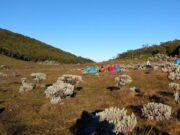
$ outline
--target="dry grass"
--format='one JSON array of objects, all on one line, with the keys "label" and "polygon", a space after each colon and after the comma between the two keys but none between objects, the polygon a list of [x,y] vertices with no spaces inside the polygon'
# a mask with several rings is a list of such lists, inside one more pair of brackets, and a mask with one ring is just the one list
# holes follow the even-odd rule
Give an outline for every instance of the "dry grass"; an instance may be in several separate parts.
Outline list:
[{"label": "dry grass", "polygon": [[[56,81],[59,76],[65,73],[77,74],[81,75],[78,69],[86,65],[39,65],[0,57],[0,63],[9,65],[10,69],[4,69],[3,72],[8,74],[8,78],[2,79],[0,81],[0,131],[2,135],[15,135],[13,134],[22,135],[56,135],[73,134],[70,129],[75,125],[77,120],[81,118],[84,112],[94,112],[112,106],[116,106],[120,108],[126,107],[130,112],[134,112],[138,118],[138,127],[152,126],[157,128],[161,132],[167,132],[170,134],[180,134],[180,121],[177,113],[180,108],[180,106],[175,104],[172,94],[168,87],[167,74],[156,71],[153,71],[149,73],[142,71],[130,71],[126,72],[133,78],[133,83],[123,88],[125,91],[121,90],[117,91],[110,91],[109,89],[113,88],[115,84],[114,79],[119,73],[100,73],[100,77],[98,77],[93,74],[82,75],[84,81],[80,84],[81,90],[77,92],[76,96],[72,98],[64,100],[60,105],[51,105],[45,96],[43,88],[30,92],[24,93],[18,93],[20,82],[20,78],[29,76],[33,72],[42,72],[47,74],[47,79],[42,83],[47,84],[51,84]],[[142,118],[138,109],[144,104],[150,101],[163,102],[173,107],[173,117],[170,121],[162,123],[156,123],[148,121]],[[126,90],[133,86],[139,87],[143,95],[139,96],[135,96],[132,92]],[[12,72],[16,72],[17,77],[13,77]]]}]

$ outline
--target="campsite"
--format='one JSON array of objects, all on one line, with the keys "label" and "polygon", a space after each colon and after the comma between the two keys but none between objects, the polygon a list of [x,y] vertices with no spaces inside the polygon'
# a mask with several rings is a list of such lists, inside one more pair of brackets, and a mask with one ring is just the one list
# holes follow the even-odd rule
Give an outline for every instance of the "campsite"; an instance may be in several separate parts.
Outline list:
[{"label": "campsite", "polygon": [[[150,69],[139,68],[138,63],[141,63],[142,67],[144,60],[139,60],[135,61],[133,60],[119,61],[118,64],[126,66],[126,70],[118,72],[100,72],[97,77],[95,73],[85,74],[81,73],[79,69],[86,67],[89,64],[73,65],[43,65],[35,64],[9,58],[5,56],[1,56],[0,60],[3,65],[8,65],[9,68],[1,69],[8,77],[1,77],[1,123],[0,127],[2,134],[38,134],[85,134],[92,123],[90,122],[93,114],[111,106],[128,109],[128,113],[133,113],[137,116],[138,123],[133,131],[137,134],[180,134],[179,127],[180,123],[179,118],[179,112],[180,106],[174,101],[173,92],[168,86],[170,81],[167,77],[167,73],[162,71],[163,66],[156,62],[159,68],[158,70],[154,68]],[[63,100],[56,104],[52,104],[49,98],[46,97],[44,90],[55,82],[59,76],[64,74],[72,74],[81,76],[83,81],[78,84],[76,92],[71,97],[63,99]],[[172,111],[171,118],[165,122],[157,121],[150,121],[143,117],[141,110],[143,105],[149,102],[162,103],[172,106]],[[42,81],[43,87],[39,87],[34,90],[25,92],[19,92],[19,88],[21,84],[21,77],[28,77],[31,73],[39,71],[46,74],[46,80]],[[132,82],[124,86],[120,89],[116,84],[114,79],[122,74],[127,74],[132,78]],[[129,89],[135,87],[137,88],[137,92]],[[106,63],[103,65],[111,65],[111,63]],[[16,72],[16,77],[11,73]]]},{"label": "campsite", "polygon": [[180,135],[180,13],[180,1],[178,0],[115,0],[2,0],[0,10],[0,135]]},{"label": "campsite", "polygon": [[82,73],[84,74],[88,73],[92,73],[107,72],[111,73],[115,72],[119,72],[121,69],[121,71],[125,69],[124,68],[117,65],[105,66],[101,65],[100,67],[98,66],[92,67],[94,66],[90,67],[88,66],[82,69],[81,70]]}]

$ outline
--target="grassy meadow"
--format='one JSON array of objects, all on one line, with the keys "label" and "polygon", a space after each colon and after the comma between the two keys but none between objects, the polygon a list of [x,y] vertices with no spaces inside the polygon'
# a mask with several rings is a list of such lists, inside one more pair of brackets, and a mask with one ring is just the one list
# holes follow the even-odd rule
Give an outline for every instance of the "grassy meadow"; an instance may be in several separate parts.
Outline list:
[{"label": "grassy meadow", "polygon": [[[168,88],[169,81],[167,78],[167,74],[160,71],[140,71],[130,70],[125,72],[115,73],[100,73],[98,77],[94,74],[88,74],[82,75],[78,69],[85,67],[85,64],[79,65],[68,65],[64,64],[58,65],[43,65],[17,60],[0,55],[0,64],[8,65],[9,69],[0,69],[0,72],[6,73],[9,77],[5,78],[0,78],[0,134],[3,135],[64,135],[83,134],[83,129],[88,125],[91,113],[113,106],[128,109],[128,112],[134,112],[138,120],[138,124],[134,134],[163,134],[180,135],[180,105],[176,104],[173,98],[173,92]],[[51,105],[48,98],[47,99],[44,92],[45,88],[40,88],[30,92],[19,93],[19,88],[21,84],[20,78],[25,77],[29,77],[32,72],[42,72],[47,74],[47,79],[41,83],[48,86],[56,81],[58,77],[64,74],[73,74],[82,76],[83,80],[84,81],[79,84],[77,93],[71,98],[66,99],[57,105]],[[172,117],[169,121],[161,122],[153,122],[141,117],[141,113],[140,110],[142,106],[151,101],[160,102],[172,106]],[[130,75],[134,81],[131,84],[127,85],[121,90],[117,90],[115,87],[114,77],[124,73]],[[135,94],[127,89],[134,86],[140,88],[142,94],[138,96],[134,95]],[[115,61],[114,64],[121,63],[127,63],[132,61]],[[133,62],[139,62],[138,60]],[[114,63],[112,62],[108,64]]]}]

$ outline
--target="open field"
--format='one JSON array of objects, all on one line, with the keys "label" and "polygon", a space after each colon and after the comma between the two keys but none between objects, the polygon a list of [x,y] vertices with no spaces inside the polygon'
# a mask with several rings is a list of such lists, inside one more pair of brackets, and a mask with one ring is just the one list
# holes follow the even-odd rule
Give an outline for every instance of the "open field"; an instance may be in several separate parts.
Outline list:
[{"label": "open field", "polygon": [[[93,74],[83,75],[77,69],[82,68],[86,65],[40,65],[11,59],[2,55],[0,58],[0,64],[8,65],[9,69],[0,70],[4,73],[8,74],[8,78],[0,78],[0,131],[1,135],[62,135],[79,134],[83,134],[83,130],[89,122],[90,113],[113,106],[121,108],[125,107],[129,112],[134,112],[137,118],[138,122],[137,128],[142,130],[141,134],[167,134],[180,135],[180,105],[177,105],[174,101],[172,91],[168,88],[169,81],[167,78],[167,74],[160,71],[137,71],[131,70],[124,72],[132,77],[133,81],[132,83],[126,86],[121,90],[115,90],[115,85],[114,78],[122,73],[100,73],[99,77]],[[82,75],[83,80],[83,82],[79,84],[78,88],[79,90],[74,97],[63,100],[59,105],[51,105],[44,92],[44,87],[30,92],[19,93],[19,88],[21,83],[20,79],[23,77],[27,77],[34,72],[42,72],[47,74],[47,79],[42,83],[48,85],[54,83],[58,77],[64,74],[69,74]],[[160,102],[172,106],[172,117],[169,121],[161,122],[152,122],[141,117],[140,110],[141,106],[151,101]],[[143,95],[135,96],[134,93],[128,90],[128,89],[133,86],[139,87]],[[15,72],[16,77],[12,76]],[[117,61],[116,62],[122,63],[124,62]]]}]

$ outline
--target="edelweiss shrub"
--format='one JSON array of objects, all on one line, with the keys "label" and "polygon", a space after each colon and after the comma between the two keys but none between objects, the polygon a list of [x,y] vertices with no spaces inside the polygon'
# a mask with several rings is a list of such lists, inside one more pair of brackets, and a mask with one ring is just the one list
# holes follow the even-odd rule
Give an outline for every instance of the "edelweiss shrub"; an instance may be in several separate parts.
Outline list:
[{"label": "edelweiss shrub", "polygon": [[0,73],[0,77],[6,78],[7,76],[8,75],[1,72]]},{"label": "edelweiss shrub", "polygon": [[41,81],[46,79],[46,74],[42,73],[31,73],[31,75],[29,76],[33,77],[37,84],[39,84]]},{"label": "edelweiss shrub", "polygon": [[134,67],[135,70],[147,70],[151,69],[156,71],[159,70],[160,67],[162,67],[162,64],[154,63],[148,66],[147,65],[146,63],[142,63],[140,64],[135,64]]},{"label": "edelweiss shrub", "polygon": [[135,85],[133,88],[132,86],[129,90],[133,92],[136,92],[137,87],[136,89]]},{"label": "edelweiss shrub", "polygon": [[0,65],[0,69],[8,69],[8,66],[6,65]]},{"label": "edelweiss shrub", "polygon": [[129,88],[129,90],[135,94],[137,96],[142,96],[143,93],[142,93],[140,89],[134,86],[134,87]]},{"label": "edelweiss shrub", "polygon": [[162,69],[163,72],[167,73],[168,72],[168,68],[164,67]]},{"label": "edelweiss shrub", "polygon": [[131,64],[128,64],[123,67],[126,67],[128,69],[135,69],[135,66]]},{"label": "edelweiss shrub", "polygon": [[180,96],[179,92],[174,92],[174,99],[176,103],[179,103]]},{"label": "edelweiss shrub", "polygon": [[149,60],[153,61],[162,62],[170,61],[174,60],[174,59],[164,54],[158,54],[154,55],[154,56],[149,58]]},{"label": "edelweiss shrub", "polygon": [[179,100],[179,95],[180,85],[176,83],[170,83],[169,86],[174,92],[174,99],[178,104]]},{"label": "edelweiss shrub", "polygon": [[59,104],[57,103],[61,102],[62,98],[61,100],[61,97],[52,97],[50,101],[51,104]]},{"label": "edelweiss shrub", "polygon": [[82,77],[77,75],[74,75],[66,74],[58,78],[58,81],[61,82],[68,83],[72,85],[77,86],[79,82],[83,81],[82,80]]},{"label": "edelweiss shrub", "polygon": [[62,98],[67,96],[71,96],[73,94],[74,90],[74,86],[70,84],[66,83],[57,83],[53,84],[53,85],[48,87],[45,91],[46,96],[49,97],[61,97]]},{"label": "edelweiss shrub", "polygon": [[134,65],[134,69],[137,70],[146,70],[146,65],[144,64],[136,64],[138,65]]},{"label": "edelweiss shrub", "polygon": [[19,89],[19,92],[23,92],[30,91],[34,89],[35,89],[35,84],[30,83],[26,82],[27,80],[27,78],[21,78],[21,83],[22,83]]},{"label": "edelweiss shrub", "polygon": [[172,80],[172,81],[177,79],[178,81],[180,78],[180,65],[174,64],[170,64],[168,68],[168,73],[169,71],[168,78],[168,79]]},{"label": "edelweiss shrub", "polygon": [[179,91],[180,87],[180,85],[176,83],[170,83],[169,86],[173,91]]},{"label": "edelweiss shrub", "polygon": [[176,74],[174,72],[170,72],[168,76],[168,79],[172,80],[172,81],[176,79]]},{"label": "edelweiss shrub", "polygon": [[149,120],[161,121],[168,120],[170,119],[171,115],[171,107],[167,105],[165,105],[161,103],[156,103],[152,102],[150,103],[149,103],[143,106],[142,111],[142,115]]},{"label": "edelweiss shrub", "polygon": [[59,77],[56,83],[55,83],[51,86],[48,87],[45,91],[46,96],[49,98],[51,98],[51,101],[49,101],[53,104],[55,104],[59,103],[62,99],[67,97],[68,96],[72,96],[74,93],[75,87],[81,80],[82,82],[82,80],[81,76],[71,75],[64,75],[60,77]]},{"label": "edelweiss shrub", "polygon": [[[127,115],[127,109],[126,111],[123,107],[123,109],[121,109],[114,107],[110,107],[112,108],[105,109],[104,111],[97,113],[96,112],[96,117],[100,122],[107,121],[108,123],[113,125],[114,126],[113,131],[115,134],[119,134],[122,133],[126,134],[133,131],[133,130],[137,124],[137,121],[135,115],[132,113],[131,115]],[[109,127],[105,127],[103,128],[107,128]]]},{"label": "edelweiss shrub", "polygon": [[158,65],[154,65],[153,68],[153,70],[157,71],[159,68],[159,66]]},{"label": "edelweiss shrub", "polygon": [[120,75],[120,76],[115,78],[116,86],[120,87],[120,88],[127,84],[132,82],[132,78],[130,76],[126,75]]}]

